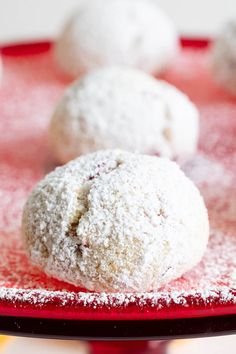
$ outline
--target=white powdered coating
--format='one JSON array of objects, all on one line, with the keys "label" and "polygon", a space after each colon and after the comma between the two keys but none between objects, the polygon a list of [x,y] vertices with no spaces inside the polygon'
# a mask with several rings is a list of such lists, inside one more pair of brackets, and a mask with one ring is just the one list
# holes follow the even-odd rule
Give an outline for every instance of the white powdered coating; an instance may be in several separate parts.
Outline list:
[{"label": "white powdered coating", "polygon": [[22,207],[28,196],[29,191],[51,166],[47,156],[48,150],[43,132],[47,130],[48,118],[55,102],[65,85],[58,77],[49,53],[14,58],[10,56],[4,56],[4,85],[1,90],[0,111],[0,165],[0,191],[1,195],[0,212],[0,303],[2,314],[10,308],[14,309],[14,315],[19,315],[24,307],[32,307],[42,318],[44,309],[52,309],[51,316],[56,316],[60,313],[59,308],[64,312],[64,317],[69,318],[68,309],[72,312],[72,317],[92,319],[105,318],[110,319],[112,314],[116,313],[117,319],[134,319],[134,315],[140,319],[146,319],[152,312],[152,319],[175,317],[177,308],[178,314],[183,310],[185,315],[192,317],[194,307],[196,315],[202,314],[203,307],[209,315],[217,312],[218,305],[225,314],[232,312],[232,305],[236,303],[236,197],[235,193],[236,159],[235,121],[236,106],[232,100],[217,89],[210,78],[207,66],[208,51],[189,49],[183,50],[174,63],[174,67],[168,75],[168,79],[193,98],[201,112],[201,134],[199,155],[188,163],[187,172],[199,187],[208,207],[212,229],[207,251],[199,265],[179,279],[168,284],[156,292],[144,293],[88,293],[84,290],[46,276],[38,269],[29,264],[22,245],[20,235],[20,226]]},{"label": "white powdered coating", "polygon": [[187,96],[173,86],[163,81],[158,80],[140,71],[132,69],[124,69],[116,67],[111,67],[94,71],[74,83],[66,90],[64,95],[58,104],[53,115],[50,128],[50,139],[54,153],[58,160],[64,163],[80,155],[101,149],[118,148],[130,151],[136,151],[149,154],[158,154],[164,157],[185,159],[191,156],[196,150],[199,132],[198,126],[199,122],[197,109]]},{"label": "white powdered coating", "polygon": [[0,287],[0,300],[8,301],[12,301],[20,303],[28,303],[38,305],[53,304],[59,299],[61,306],[74,306],[75,309],[78,306],[91,307],[95,309],[98,307],[105,306],[109,309],[111,307],[125,307],[132,304],[140,308],[145,307],[155,307],[156,310],[160,310],[164,307],[170,307],[174,305],[179,305],[179,307],[189,307],[188,301],[192,301],[192,304],[199,305],[204,300],[206,304],[214,303],[216,301],[220,304],[229,303],[236,304],[236,290],[231,290],[226,286],[222,286],[219,288],[218,286],[209,290],[207,289],[199,289],[198,294],[194,291],[170,291],[164,291],[144,293],[108,293],[104,292],[100,293],[57,291],[39,290],[34,289],[30,290],[14,288],[8,289],[10,288]]},{"label": "white powdered coating", "polygon": [[23,222],[23,231],[28,251],[32,262],[54,277],[91,290],[115,292],[121,290],[125,292],[132,291],[137,292],[155,290],[170,281],[179,277],[199,262],[206,248],[209,232],[208,216],[203,200],[194,184],[186,177],[176,164],[166,159],[130,153],[119,150],[107,150],[81,157],[54,171],[44,178],[33,191],[24,209]]},{"label": "white powdered coating", "polygon": [[112,65],[119,65],[131,67],[136,67],[151,73],[157,73],[165,69],[174,58],[178,48],[178,37],[175,29],[172,23],[162,10],[157,5],[155,0],[86,0],[81,3],[77,12],[66,24],[55,46],[55,57],[60,68],[68,75],[74,78],[89,71],[98,67]]},{"label": "white powdered coating", "polygon": [[215,77],[218,82],[233,94],[236,95],[236,21],[234,20],[227,24],[219,35],[214,44],[212,51],[212,65]]}]

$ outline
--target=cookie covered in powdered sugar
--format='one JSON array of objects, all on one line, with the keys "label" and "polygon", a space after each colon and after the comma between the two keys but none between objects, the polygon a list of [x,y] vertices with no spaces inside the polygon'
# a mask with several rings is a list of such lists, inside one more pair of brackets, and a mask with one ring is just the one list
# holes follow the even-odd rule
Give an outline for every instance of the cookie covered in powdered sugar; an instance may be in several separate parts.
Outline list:
[{"label": "cookie covered in powdered sugar", "polygon": [[78,286],[97,291],[126,292],[139,292],[159,289],[164,284],[180,276],[198,263],[202,257],[207,245],[209,230],[207,211],[199,191],[174,162],[163,158],[126,152],[119,150],[106,150],[83,156],[55,170],[45,177],[32,192],[25,206],[23,216],[23,231],[26,247],[31,261],[50,275]]},{"label": "cookie covered in powdered sugar", "polygon": [[66,90],[64,95],[58,104],[53,115],[49,131],[50,142],[55,156],[60,162],[64,163],[83,154],[102,149],[113,148],[120,148],[125,150],[159,155],[171,158],[185,159],[193,155],[197,147],[199,118],[197,109],[187,96],[166,82],[157,80],[147,74],[134,69],[126,69],[118,67],[112,67],[95,70],[74,83]]},{"label": "cookie covered in powdered sugar", "polygon": [[236,96],[236,21],[231,21],[225,26],[215,41],[213,45],[211,57],[212,67],[216,80],[230,92]]},{"label": "cookie covered in powdered sugar", "polygon": [[178,37],[175,29],[172,23],[166,15],[158,6],[155,0],[86,0],[81,3],[77,12],[66,24],[54,47],[54,53],[57,62],[62,71],[71,77],[74,78],[91,70],[102,66],[119,65],[139,68],[150,73],[158,73],[162,71],[174,60],[178,47]]}]

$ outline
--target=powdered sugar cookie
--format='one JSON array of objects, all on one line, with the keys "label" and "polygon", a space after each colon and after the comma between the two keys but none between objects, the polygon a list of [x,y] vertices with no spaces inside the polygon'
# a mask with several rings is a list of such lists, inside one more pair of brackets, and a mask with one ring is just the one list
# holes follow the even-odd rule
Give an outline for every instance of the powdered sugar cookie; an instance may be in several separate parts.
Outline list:
[{"label": "powdered sugar cookie", "polygon": [[112,148],[119,148],[131,151],[137,151],[150,154],[157,154],[171,158],[176,157],[185,159],[192,155],[196,150],[198,139],[198,111],[186,96],[174,87],[162,81],[157,80],[139,70],[110,67],[97,70],[87,75],[69,87],[55,109],[50,128],[50,140],[56,158],[63,163],[80,155],[101,149]]},{"label": "powdered sugar cookie", "polygon": [[218,82],[233,94],[236,95],[236,21],[232,21],[226,25],[216,40],[213,46],[212,53],[212,66],[215,77]]},{"label": "powdered sugar cookie", "polygon": [[132,291],[136,292],[154,290],[171,280],[179,277],[199,262],[207,245],[209,229],[207,212],[199,192],[192,182],[188,179],[175,163],[166,159],[145,155],[134,154],[118,150],[106,150],[83,156],[55,170],[45,177],[32,192],[24,208],[23,221],[23,232],[28,253],[32,262],[43,269],[46,273],[64,281],[96,291]]},{"label": "powdered sugar cookie", "polygon": [[158,73],[165,69],[173,59],[178,47],[178,39],[176,31],[172,23],[162,10],[157,5],[155,0],[88,0],[82,2],[77,12],[67,23],[56,43],[55,48],[55,57],[60,68],[70,77],[74,78],[91,70],[101,66],[119,65],[139,68],[150,73]]}]

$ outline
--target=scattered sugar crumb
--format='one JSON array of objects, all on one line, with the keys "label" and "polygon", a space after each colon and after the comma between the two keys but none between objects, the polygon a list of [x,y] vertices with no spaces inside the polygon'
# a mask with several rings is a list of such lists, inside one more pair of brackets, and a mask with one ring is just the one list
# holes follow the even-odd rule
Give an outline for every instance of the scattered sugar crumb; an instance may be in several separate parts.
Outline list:
[{"label": "scattered sugar crumb", "polygon": [[236,107],[231,98],[217,89],[214,85],[206,65],[207,54],[203,51],[195,52],[185,48],[166,78],[191,97],[201,111],[201,132],[199,154],[183,168],[199,187],[209,209],[211,228],[211,235],[208,249],[201,263],[183,277],[169,284],[156,293],[127,294],[91,293],[48,277],[29,264],[21,243],[20,224],[22,208],[33,185],[44,176],[46,170],[50,168],[50,158],[46,144],[46,131],[54,104],[62,92],[64,85],[58,78],[47,53],[17,59],[8,57],[4,57],[4,80],[0,95],[0,131],[1,135],[0,148],[0,191],[1,195],[0,214],[0,244],[1,248],[0,269],[0,304],[7,302],[15,304],[36,304],[40,306],[51,303],[61,307],[71,304],[86,307],[110,306],[111,308],[133,305],[140,307],[149,306],[158,310],[175,305],[182,308],[189,307],[193,305],[208,306],[215,303],[224,305],[236,304],[236,223],[236,192],[235,188],[236,160]]}]

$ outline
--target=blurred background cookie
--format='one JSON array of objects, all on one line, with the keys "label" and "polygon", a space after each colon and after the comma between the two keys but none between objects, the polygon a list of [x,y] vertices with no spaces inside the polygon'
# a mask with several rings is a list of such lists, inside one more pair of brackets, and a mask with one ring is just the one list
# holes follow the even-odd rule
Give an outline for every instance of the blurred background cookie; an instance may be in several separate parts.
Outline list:
[{"label": "blurred background cookie", "polygon": [[172,22],[162,10],[158,6],[156,0],[88,0],[81,3],[76,13],[67,22],[55,45],[55,58],[61,70],[71,77],[74,78],[91,70],[102,66],[113,65],[118,65],[138,68],[150,73],[160,73],[169,65],[174,58],[178,48],[178,38],[177,33]]},{"label": "blurred background cookie", "polygon": [[194,154],[197,147],[198,137],[198,112],[194,104],[189,100],[187,96],[173,86],[163,81],[157,80],[141,71],[116,67],[110,67],[97,70],[85,76],[71,85],[66,91],[56,108],[52,118],[49,134],[51,144],[54,154],[58,161],[64,163],[82,154],[106,148],[118,148],[152,154],[156,154],[167,157],[185,159]]},{"label": "blurred background cookie", "polygon": [[226,24],[216,40],[215,40],[212,51],[212,66],[215,78],[218,82],[230,92],[236,96],[236,19]]}]

